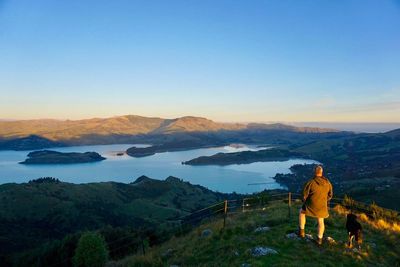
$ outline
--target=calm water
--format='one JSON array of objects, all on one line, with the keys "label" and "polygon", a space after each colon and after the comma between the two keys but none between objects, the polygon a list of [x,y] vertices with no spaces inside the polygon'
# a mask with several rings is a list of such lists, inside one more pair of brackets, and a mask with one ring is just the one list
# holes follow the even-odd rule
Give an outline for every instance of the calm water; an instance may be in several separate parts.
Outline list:
[{"label": "calm water", "polygon": [[[210,155],[220,152],[233,152],[247,150],[256,150],[257,148],[249,146],[235,148],[230,146],[214,148],[198,149],[185,151],[161,153],[142,158],[133,158],[127,155],[117,156],[116,152],[123,151],[134,145],[124,144],[126,145],[113,145],[83,146],[51,149],[62,152],[78,152],[95,151],[108,159],[100,162],[66,165],[23,165],[17,163],[24,160],[29,151],[0,151],[0,183],[14,182],[19,183],[46,176],[56,177],[65,182],[80,183],[107,181],[114,181],[128,183],[133,181],[138,177],[142,175],[157,179],[164,179],[171,175],[181,178],[194,184],[200,184],[212,190],[223,192],[229,192],[248,193],[260,191],[266,188],[272,189],[281,187],[271,178],[277,173],[290,173],[289,167],[295,164],[310,163],[315,161],[300,159],[289,160],[284,162],[264,162],[240,165],[218,166],[194,166],[182,165],[181,161],[186,161],[199,156]],[[266,184],[248,185],[256,183],[268,183]]]}]

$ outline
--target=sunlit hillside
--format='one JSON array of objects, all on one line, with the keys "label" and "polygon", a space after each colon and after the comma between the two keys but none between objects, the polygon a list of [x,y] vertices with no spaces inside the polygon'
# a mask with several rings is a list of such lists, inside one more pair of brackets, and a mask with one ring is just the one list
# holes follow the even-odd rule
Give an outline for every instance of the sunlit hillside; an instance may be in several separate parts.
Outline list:
[{"label": "sunlit hillside", "polygon": [[263,210],[253,211],[229,215],[224,229],[222,217],[207,221],[186,234],[175,237],[163,244],[150,249],[144,255],[140,252],[117,262],[110,262],[108,266],[261,266],[373,266],[400,266],[400,251],[397,245],[400,241],[399,228],[394,228],[382,220],[374,222],[363,214],[361,223],[364,228],[364,240],[361,250],[346,247],[347,233],[345,227],[345,209],[338,207],[331,211],[331,215],[326,221],[326,228],[324,244],[320,247],[312,240],[316,235],[316,221],[308,219],[306,229],[308,236],[305,240],[300,240],[293,234],[298,227],[297,214],[299,203],[292,207],[294,214],[288,219],[288,208],[286,202],[269,203]]},{"label": "sunlit hillside", "polygon": [[205,118],[189,116],[173,119],[168,119],[130,115],[107,118],[98,118],[78,120],[31,120],[9,121],[0,121],[0,137],[9,138],[24,137],[32,134],[53,140],[61,140],[76,139],[86,135],[127,135],[150,134],[163,134],[185,132],[201,132],[225,130],[242,130],[246,129],[251,130],[257,129],[264,130],[280,130],[296,132],[307,132],[311,133],[330,132],[335,132],[335,130],[329,129],[305,127],[298,127],[280,124],[253,124],[229,123],[219,123]]},{"label": "sunlit hillside", "polygon": [[168,119],[144,117],[132,115],[121,116],[108,118],[98,118],[79,120],[35,120],[13,121],[4,121],[0,122],[0,136],[7,137],[20,137],[32,134],[38,135],[53,140],[58,140],[74,138],[79,138],[80,136],[93,134],[100,135],[122,134],[129,135],[155,133],[166,133],[184,131],[213,131],[225,129],[229,130],[242,129],[246,125],[234,124],[226,124],[213,122],[204,118],[192,117],[185,117],[174,119]]}]

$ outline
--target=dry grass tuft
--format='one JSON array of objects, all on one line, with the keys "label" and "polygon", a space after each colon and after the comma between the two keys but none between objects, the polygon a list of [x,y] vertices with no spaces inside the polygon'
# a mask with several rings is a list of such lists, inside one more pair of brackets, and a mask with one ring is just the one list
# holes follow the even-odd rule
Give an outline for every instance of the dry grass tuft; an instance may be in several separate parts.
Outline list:
[{"label": "dry grass tuft", "polygon": [[377,219],[379,220],[375,221],[375,224],[376,228],[383,230],[387,230],[390,229],[390,224],[384,220],[382,219]]},{"label": "dry grass tuft", "polygon": [[332,209],[335,211],[340,215],[347,215],[349,212],[346,208],[341,205],[337,204],[339,205],[337,205]]},{"label": "dry grass tuft", "polygon": [[398,223],[393,223],[392,229],[394,230],[392,231],[399,232],[400,234],[400,224]]},{"label": "dry grass tuft", "polygon": [[[386,230],[398,233],[400,233],[400,224],[396,222],[391,222],[387,220],[383,219],[379,219],[373,220],[375,219],[371,219],[364,213],[359,213],[361,214],[357,214],[358,219],[363,222],[368,224],[377,229],[382,230]],[[345,216],[350,213],[350,211],[341,205],[337,205],[332,209],[340,215],[344,215]]]},{"label": "dry grass tuft", "polygon": [[365,222],[369,222],[369,218],[368,217],[365,213],[362,213],[358,215],[358,217],[360,220],[361,221]]}]

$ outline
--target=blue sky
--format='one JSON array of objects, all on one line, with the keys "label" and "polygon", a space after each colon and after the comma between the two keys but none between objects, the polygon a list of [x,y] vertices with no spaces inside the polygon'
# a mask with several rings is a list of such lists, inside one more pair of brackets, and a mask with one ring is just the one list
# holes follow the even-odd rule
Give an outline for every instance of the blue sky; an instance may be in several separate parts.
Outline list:
[{"label": "blue sky", "polygon": [[72,119],[132,114],[147,116],[174,117],[188,115],[203,116],[219,121],[259,121],[400,122],[400,1],[389,0],[329,1],[282,0],[270,1],[190,1],[100,1],[0,0],[0,118],[28,119],[37,118],[49,118]]}]

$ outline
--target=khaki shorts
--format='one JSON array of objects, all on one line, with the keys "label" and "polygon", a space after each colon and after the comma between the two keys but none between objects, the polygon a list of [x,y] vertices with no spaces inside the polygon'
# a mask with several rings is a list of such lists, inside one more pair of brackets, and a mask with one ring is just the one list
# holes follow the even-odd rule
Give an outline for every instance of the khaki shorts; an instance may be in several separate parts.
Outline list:
[{"label": "khaki shorts", "polygon": [[306,209],[304,205],[303,204],[300,210],[300,213],[305,214],[306,213]]}]

